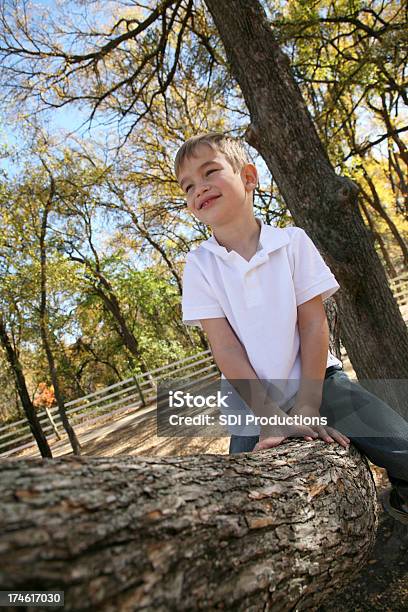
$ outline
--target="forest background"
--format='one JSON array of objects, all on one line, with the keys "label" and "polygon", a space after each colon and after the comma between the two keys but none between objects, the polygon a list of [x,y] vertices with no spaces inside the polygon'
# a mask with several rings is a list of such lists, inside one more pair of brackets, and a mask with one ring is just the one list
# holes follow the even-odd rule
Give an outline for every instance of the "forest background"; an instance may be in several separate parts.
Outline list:
[{"label": "forest background", "polygon": [[[208,229],[187,214],[184,198],[173,176],[174,154],[185,139],[198,132],[217,129],[244,138],[250,115],[228,64],[219,34],[204,3],[187,0],[160,2],[96,2],[92,0],[28,2],[0,1],[1,157],[0,182],[0,303],[1,323],[20,362],[29,393],[37,407],[54,405],[53,373],[66,402],[141,372],[148,371],[208,347],[201,331],[183,326],[181,318],[181,279],[186,253],[210,236]],[[389,279],[407,269],[408,249],[406,113],[407,7],[396,1],[265,1],[261,2],[282,50],[289,56],[293,73],[330,160],[339,175],[352,178],[360,186],[359,206]],[[255,195],[255,213],[267,223],[283,227],[294,222],[270,173],[255,149],[247,149],[260,170],[261,180]],[[4,348],[0,350],[0,423],[22,416],[19,393]]]}]

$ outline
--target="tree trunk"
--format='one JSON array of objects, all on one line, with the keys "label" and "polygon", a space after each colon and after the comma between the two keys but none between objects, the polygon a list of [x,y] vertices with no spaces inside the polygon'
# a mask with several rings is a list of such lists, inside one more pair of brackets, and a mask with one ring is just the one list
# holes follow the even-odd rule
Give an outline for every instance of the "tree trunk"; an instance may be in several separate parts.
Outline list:
[{"label": "tree trunk", "polygon": [[59,384],[54,358],[53,356],[45,327],[45,323],[43,313],[40,314],[41,319],[40,328],[43,345],[46,353],[48,365],[57,403],[59,415],[60,415],[62,424],[69,438],[74,454],[80,455],[81,446],[73,428],[70,423],[66,414],[65,403]]},{"label": "tree trunk", "polygon": [[273,449],[245,455],[211,455],[157,458],[132,457],[114,458],[64,458],[51,461],[3,461],[0,485],[0,520],[2,527],[0,539],[0,589],[60,589],[65,591],[65,610],[131,610],[166,611],[227,609],[237,611],[313,609],[340,589],[362,569],[373,546],[378,522],[374,482],[365,458],[352,445],[347,452],[339,446],[328,447],[323,441],[306,443],[293,440]]},{"label": "tree trunk", "polygon": [[340,320],[338,314],[338,309],[335,301],[332,297],[324,301],[324,306],[328,322],[329,330],[329,349],[332,354],[342,361],[341,351],[340,334]]},{"label": "tree trunk", "polygon": [[360,212],[357,202],[358,186],[349,179],[336,175],[321,142],[291,70],[289,59],[279,48],[261,4],[258,0],[236,0],[232,11],[230,3],[217,0],[205,0],[223,42],[232,73],[239,84],[251,116],[251,124],[246,133],[248,142],[258,150],[267,164],[296,223],[308,232],[334,273],[342,289],[335,294],[342,323],[342,340],[358,377],[379,379],[408,378],[408,333],[397,304],[388,285],[384,271]]},{"label": "tree trunk", "polygon": [[29,394],[27,388],[21,364],[15,351],[10,341],[2,315],[0,312],[0,340],[5,350],[7,359],[13,374],[15,380],[16,388],[18,392],[24,412],[28,422],[31,431],[37,444],[42,457],[52,458],[52,454],[46,437],[42,429]]},{"label": "tree trunk", "polygon": [[39,240],[40,248],[40,306],[39,311],[40,333],[49,368],[60,417],[64,428],[67,433],[72,448],[75,455],[80,455],[81,446],[66,414],[65,403],[59,383],[57,371],[49,337],[49,327],[47,307],[47,270],[46,235],[49,211],[50,211],[55,192],[55,181],[46,163],[41,160],[49,175],[50,179],[50,190],[48,199],[44,206],[41,222],[41,228]]}]

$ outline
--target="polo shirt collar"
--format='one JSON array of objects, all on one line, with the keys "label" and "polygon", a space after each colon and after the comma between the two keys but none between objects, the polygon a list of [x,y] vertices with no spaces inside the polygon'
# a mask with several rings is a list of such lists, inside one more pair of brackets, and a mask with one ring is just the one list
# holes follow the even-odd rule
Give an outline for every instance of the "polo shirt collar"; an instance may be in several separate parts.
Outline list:
[{"label": "polo shirt collar", "polygon": [[[276,250],[289,243],[289,239],[284,229],[274,227],[264,224],[260,218],[255,217],[261,228],[257,255],[266,255]],[[233,250],[228,252],[227,249],[219,244],[214,235],[212,235],[208,240],[202,242],[200,246],[212,252],[223,259],[231,259],[238,254]]]}]

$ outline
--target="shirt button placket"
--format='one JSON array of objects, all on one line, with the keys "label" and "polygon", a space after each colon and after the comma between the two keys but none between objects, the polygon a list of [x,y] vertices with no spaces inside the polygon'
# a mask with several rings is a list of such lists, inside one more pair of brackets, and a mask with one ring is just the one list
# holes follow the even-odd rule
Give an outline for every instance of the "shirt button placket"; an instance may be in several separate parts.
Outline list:
[{"label": "shirt button placket", "polygon": [[253,267],[245,272],[243,279],[244,294],[245,302],[247,307],[251,307],[259,304],[259,298],[260,300],[258,282],[256,278],[256,274]]}]

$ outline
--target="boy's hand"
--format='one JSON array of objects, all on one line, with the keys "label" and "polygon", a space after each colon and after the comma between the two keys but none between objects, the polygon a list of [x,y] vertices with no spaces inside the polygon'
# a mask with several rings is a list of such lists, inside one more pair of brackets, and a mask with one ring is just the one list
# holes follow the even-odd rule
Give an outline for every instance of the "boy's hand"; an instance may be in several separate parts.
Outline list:
[{"label": "boy's hand", "polygon": [[276,427],[266,433],[267,432],[261,430],[259,441],[254,447],[253,452],[278,446],[286,439],[290,437],[303,437],[307,441],[311,441],[319,437],[318,433],[311,428],[306,426],[288,426],[284,427]]},{"label": "boy's hand", "polygon": [[[318,436],[326,442],[329,443],[336,441],[345,448],[348,448],[350,441],[348,437],[332,427],[326,426],[318,426],[312,425],[311,429],[318,434]],[[320,417],[320,410],[318,406],[311,403],[299,405],[295,404],[292,409],[288,412],[288,416],[302,415],[304,417]]]}]

